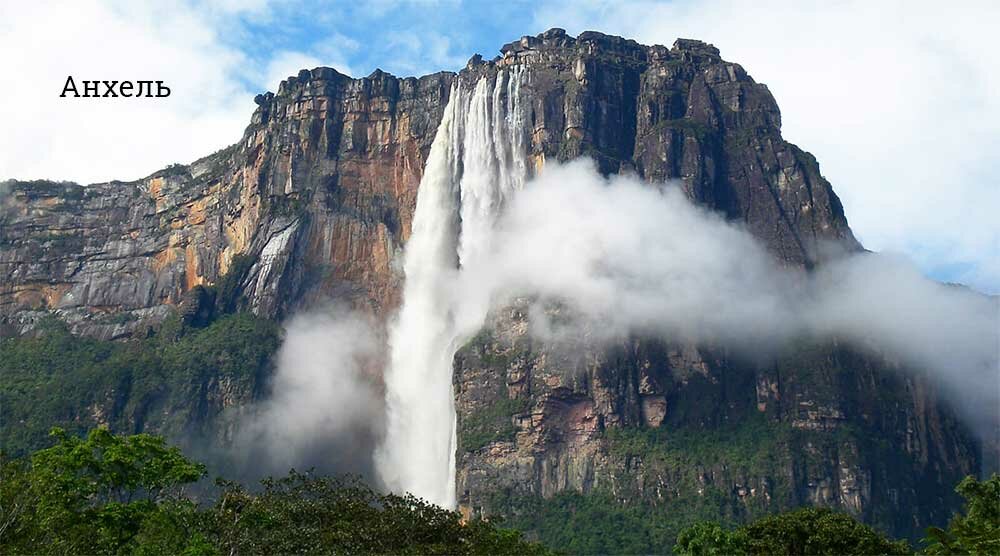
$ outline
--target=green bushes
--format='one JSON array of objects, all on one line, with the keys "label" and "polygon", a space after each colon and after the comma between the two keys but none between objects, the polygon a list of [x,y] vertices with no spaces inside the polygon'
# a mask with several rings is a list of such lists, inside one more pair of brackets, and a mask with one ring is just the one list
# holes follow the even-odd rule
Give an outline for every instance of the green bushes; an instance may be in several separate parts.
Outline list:
[{"label": "green bushes", "polygon": [[461,441],[460,449],[465,452],[471,452],[479,449],[495,441],[513,441],[516,433],[516,428],[513,421],[514,416],[527,410],[527,400],[504,398],[479,410],[462,419],[459,424],[459,437]]},{"label": "green bushes", "polygon": [[116,436],[97,428],[84,439],[54,430],[55,446],[36,452],[29,460],[7,461],[0,468],[0,551],[4,554],[185,554],[189,555],[256,554],[550,554],[543,546],[524,541],[519,532],[501,529],[481,519],[463,523],[459,513],[437,507],[410,496],[382,495],[356,481],[328,478],[292,472],[285,478],[264,480],[261,492],[251,492],[236,483],[218,479],[214,504],[199,504],[184,495],[183,487],[204,476],[204,466],[186,459],[177,449],[166,445],[161,438],[147,435]]},{"label": "green bushes", "polygon": [[927,544],[926,553],[936,555],[965,554],[1000,554],[1000,475],[993,474],[989,480],[981,481],[969,475],[954,490],[965,499],[964,512],[954,516],[946,529],[932,527],[927,530],[927,537],[922,541]]},{"label": "green bushes", "polygon": [[606,492],[592,492],[585,494],[574,492],[562,492],[550,498],[535,496],[517,496],[505,491],[492,494],[488,504],[490,510],[504,517],[504,524],[527,533],[547,546],[572,554],[669,554],[679,531],[704,520],[724,520],[730,524],[736,524],[724,517],[727,512],[728,497],[715,490],[707,490],[703,495],[693,495],[674,498],[655,505],[629,496],[615,496]]},{"label": "green bushes", "polygon": [[[180,486],[197,480],[205,474],[204,466],[188,460],[175,448],[166,446],[161,438],[143,434],[125,437],[113,435],[105,429],[93,429],[85,439],[71,435],[60,429],[54,429],[51,436],[57,441],[54,446],[36,452],[27,460],[2,462],[0,488],[0,546],[5,554],[71,554],[118,554],[135,552],[137,535],[143,533],[146,520],[165,512],[176,513],[195,510],[193,504],[178,497]],[[187,543],[174,543],[178,548]]]},{"label": "green bushes", "polygon": [[645,506],[621,504],[610,496],[602,494],[583,495],[573,492],[564,492],[547,499],[533,496],[512,496],[507,493],[496,493],[490,500],[490,507],[505,517],[504,525],[526,531],[546,545],[570,554],[668,554],[677,529],[671,527],[668,511],[656,512]]},{"label": "green bushes", "polygon": [[[217,480],[218,490],[200,504],[185,495],[184,486],[202,478],[206,469],[154,435],[117,436],[98,428],[81,439],[58,429],[53,432],[54,445],[23,459],[0,461],[0,552],[7,554],[292,554],[550,554],[545,546],[525,541],[521,533],[478,518],[464,523],[460,515],[409,496],[382,495],[355,480],[322,477],[294,472],[283,478],[264,480],[260,490],[250,491],[235,482]],[[733,530],[714,522],[697,522],[676,534],[673,525],[684,504],[680,501],[657,508],[626,507],[610,496],[566,493],[550,498],[516,498],[498,492],[489,504],[507,509],[509,527],[528,523],[540,538],[573,554],[673,553],[694,555],[763,554],[913,554],[906,541],[894,541],[849,516],[826,509],[806,508],[765,517]],[[985,481],[968,477],[955,489],[967,499],[965,511],[953,519],[947,530],[930,529],[927,554],[994,554],[1000,539],[1000,475]]]},{"label": "green bushes", "polygon": [[766,517],[732,531],[727,531],[717,524],[709,522],[697,524],[682,531],[677,538],[674,552],[683,555],[702,556],[732,554],[767,555],[776,554],[815,555],[901,555],[913,554],[906,541],[892,541],[872,528],[857,521],[848,515],[821,508],[805,508],[790,512]]},{"label": "green bushes", "polygon": [[676,554],[704,556],[785,554],[808,555],[830,554],[855,555],[892,555],[913,553],[906,541],[891,540],[873,528],[845,514],[818,508],[805,508],[764,517],[738,528],[718,523],[719,508],[713,507],[710,500],[677,499],[657,507],[625,503],[603,494],[561,493],[549,499],[538,497],[512,497],[498,492],[489,502],[507,516],[506,525],[529,532],[548,546],[573,554]]}]

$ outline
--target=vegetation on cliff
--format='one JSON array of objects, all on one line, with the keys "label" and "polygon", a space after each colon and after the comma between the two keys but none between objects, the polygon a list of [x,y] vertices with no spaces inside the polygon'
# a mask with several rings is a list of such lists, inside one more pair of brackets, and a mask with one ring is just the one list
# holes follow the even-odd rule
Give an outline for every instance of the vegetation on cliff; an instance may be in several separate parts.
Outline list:
[{"label": "vegetation on cliff", "polygon": [[[876,530],[845,515],[821,508],[804,508],[795,511],[766,517],[733,530],[728,530],[714,522],[702,522],[687,528],[678,535],[674,551],[681,555],[700,556],[731,554],[763,555],[768,554],[789,554],[874,555],[913,554],[907,542],[889,540]],[[1000,554],[1000,475],[995,474],[989,479],[982,482],[971,476],[965,478],[954,490],[966,499],[964,511],[955,515],[946,530],[936,527],[928,528],[922,553],[931,555]]]},{"label": "vegetation on cliff", "polygon": [[77,435],[99,424],[121,432],[155,432],[171,436],[195,436],[213,425],[213,418],[229,404],[245,404],[253,399],[269,375],[272,357],[281,343],[280,327],[275,322],[244,313],[223,316],[202,329],[187,326],[177,317],[170,318],[153,337],[121,342],[103,341],[71,334],[65,325],[53,318],[43,324],[37,337],[0,338],[0,444],[9,456],[21,456],[44,445],[50,427],[57,426]]},{"label": "vegetation on cliff", "polygon": [[[491,503],[514,511],[506,524],[527,532],[548,546],[573,554],[659,554],[672,553],[695,556],[787,554],[890,555],[915,553],[906,540],[893,540],[875,528],[860,522],[848,515],[825,508],[805,508],[765,516],[738,527],[733,521],[719,518],[720,507],[712,505],[712,496],[686,500],[662,509],[620,504],[611,496],[562,493],[548,499],[526,498],[512,499],[499,493]],[[966,501],[964,510],[954,516],[947,528],[929,527],[920,552],[931,555],[958,554],[1000,554],[1000,475],[994,474],[989,480],[980,481],[971,476],[961,481],[956,490]],[[690,523],[685,527],[677,527],[680,522]]]},{"label": "vegetation on cliff", "polygon": [[528,402],[524,399],[510,399],[504,398],[461,420],[459,426],[460,450],[468,452],[476,450],[496,441],[513,441],[517,430],[513,423],[513,416],[528,409]]}]

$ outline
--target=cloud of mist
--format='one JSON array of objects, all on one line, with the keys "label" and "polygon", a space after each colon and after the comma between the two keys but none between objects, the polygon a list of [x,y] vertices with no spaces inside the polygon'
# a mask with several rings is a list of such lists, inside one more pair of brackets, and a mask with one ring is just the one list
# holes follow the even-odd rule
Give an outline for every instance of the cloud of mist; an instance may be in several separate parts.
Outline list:
[{"label": "cloud of mist", "polygon": [[[929,280],[905,259],[869,253],[843,253],[811,272],[782,265],[745,229],[691,203],[675,184],[653,185],[628,176],[602,177],[588,159],[561,165],[551,163],[512,198],[497,221],[488,251],[471,265],[441,276],[440,291],[451,293],[447,303],[461,344],[481,329],[489,312],[525,297],[534,300],[529,315],[533,330],[544,342],[614,342],[628,335],[651,335],[681,342],[724,345],[759,355],[801,338],[836,339],[904,364],[905,369],[930,375],[980,433],[996,434],[1000,401],[1000,374],[998,368],[998,298]],[[349,313],[336,318],[318,313],[290,320],[270,398],[260,406],[249,430],[253,445],[264,452],[271,471],[312,465],[337,472],[356,472],[374,479],[373,455],[385,425],[385,399],[372,373],[385,363],[385,344],[364,317]],[[554,303],[567,308],[554,319],[544,308]]]},{"label": "cloud of mist", "polygon": [[253,416],[244,426],[236,443],[237,449],[250,451],[250,463],[258,468],[257,474],[282,473],[293,467],[301,469],[313,467],[326,472],[359,474],[372,480],[372,453],[383,428],[383,400],[376,377],[381,346],[368,318],[353,312],[332,310],[328,313],[306,313],[292,318],[286,325],[286,338],[277,356],[277,371],[270,385],[270,394],[255,410]]},{"label": "cloud of mist", "polygon": [[861,0],[816,3],[790,0],[763,0],[751,3],[728,0],[691,0],[618,2],[580,1],[567,10],[564,2],[542,0],[533,4],[536,30],[562,26],[573,34],[590,29],[632,38],[643,44],[672,44],[677,37],[700,39],[718,46],[724,59],[742,64],[755,79],[768,85],[781,108],[783,137],[815,154],[844,204],[856,237],[870,249],[902,251],[930,275],[960,281],[991,293],[1000,293],[1000,238],[992,209],[1000,203],[995,145],[1000,142],[1000,57],[995,55],[998,39],[994,22],[1000,19],[1000,3],[983,0],[972,0],[953,7],[930,1],[865,2]]},{"label": "cloud of mist", "polygon": [[[461,269],[455,288],[460,329],[473,334],[490,308],[504,305],[519,296],[533,296],[540,305],[557,301],[579,317],[580,326],[544,322],[534,328],[572,336],[584,329],[593,341],[612,340],[631,334],[653,334],[687,342],[721,344],[761,351],[801,337],[837,338],[884,355],[935,378],[969,416],[994,428],[1000,400],[1000,372],[997,367],[1000,318],[998,300],[962,287],[941,284],[925,278],[908,260],[872,253],[841,254],[811,273],[781,265],[749,232],[689,202],[676,185],[655,186],[631,177],[602,178],[587,160],[549,166],[515,198],[498,221],[492,252],[478,267]],[[545,318],[545,311],[530,311],[532,318]]]}]

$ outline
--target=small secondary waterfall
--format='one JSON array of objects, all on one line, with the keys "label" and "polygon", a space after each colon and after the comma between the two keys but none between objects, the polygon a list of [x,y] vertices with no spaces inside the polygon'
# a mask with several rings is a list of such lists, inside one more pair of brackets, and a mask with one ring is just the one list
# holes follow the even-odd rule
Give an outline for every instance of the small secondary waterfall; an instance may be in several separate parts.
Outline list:
[{"label": "small secondary waterfall", "polygon": [[432,145],[418,193],[412,231],[404,253],[405,281],[402,306],[390,329],[390,359],[385,378],[388,414],[386,438],[376,454],[378,470],[385,485],[395,491],[406,491],[448,508],[456,505],[455,482],[456,423],[452,380],[454,351],[481,325],[486,309],[470,314],[458,304],[457,288],[461,272],[489,254],[493,225],[506,200],[523,185],[529,173],[526,151],[527,134],[520,95],[527,74],[521,66],[515,66],[481,78],[470,92],[457,79]]}]

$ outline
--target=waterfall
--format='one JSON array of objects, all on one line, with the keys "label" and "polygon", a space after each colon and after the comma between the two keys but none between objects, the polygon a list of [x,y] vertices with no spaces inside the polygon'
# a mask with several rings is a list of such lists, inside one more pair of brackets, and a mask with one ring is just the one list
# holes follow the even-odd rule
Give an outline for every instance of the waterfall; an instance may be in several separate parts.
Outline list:
[{"label": "waterfall", "polygon": [[460,306],[458,283],[462,272],[489,254],[493,227],[503,205],[525,183],[529,169],[526,156],[527,134],[520,95],[527,74],[521,66],[516,66],[481,78],[469,92],[457,78],[432,145],[419,187],[411,234],[405,248],[403,304],[389,330],[390,361],[386,372],[387,434],[376,455],[379,474],[386,486],[397,492],[409,492],[450,509],[456,505],[455,482],[456,423],[452,379],[452,359],[457,349],[482,325],[486,307],[472,312]]}]

